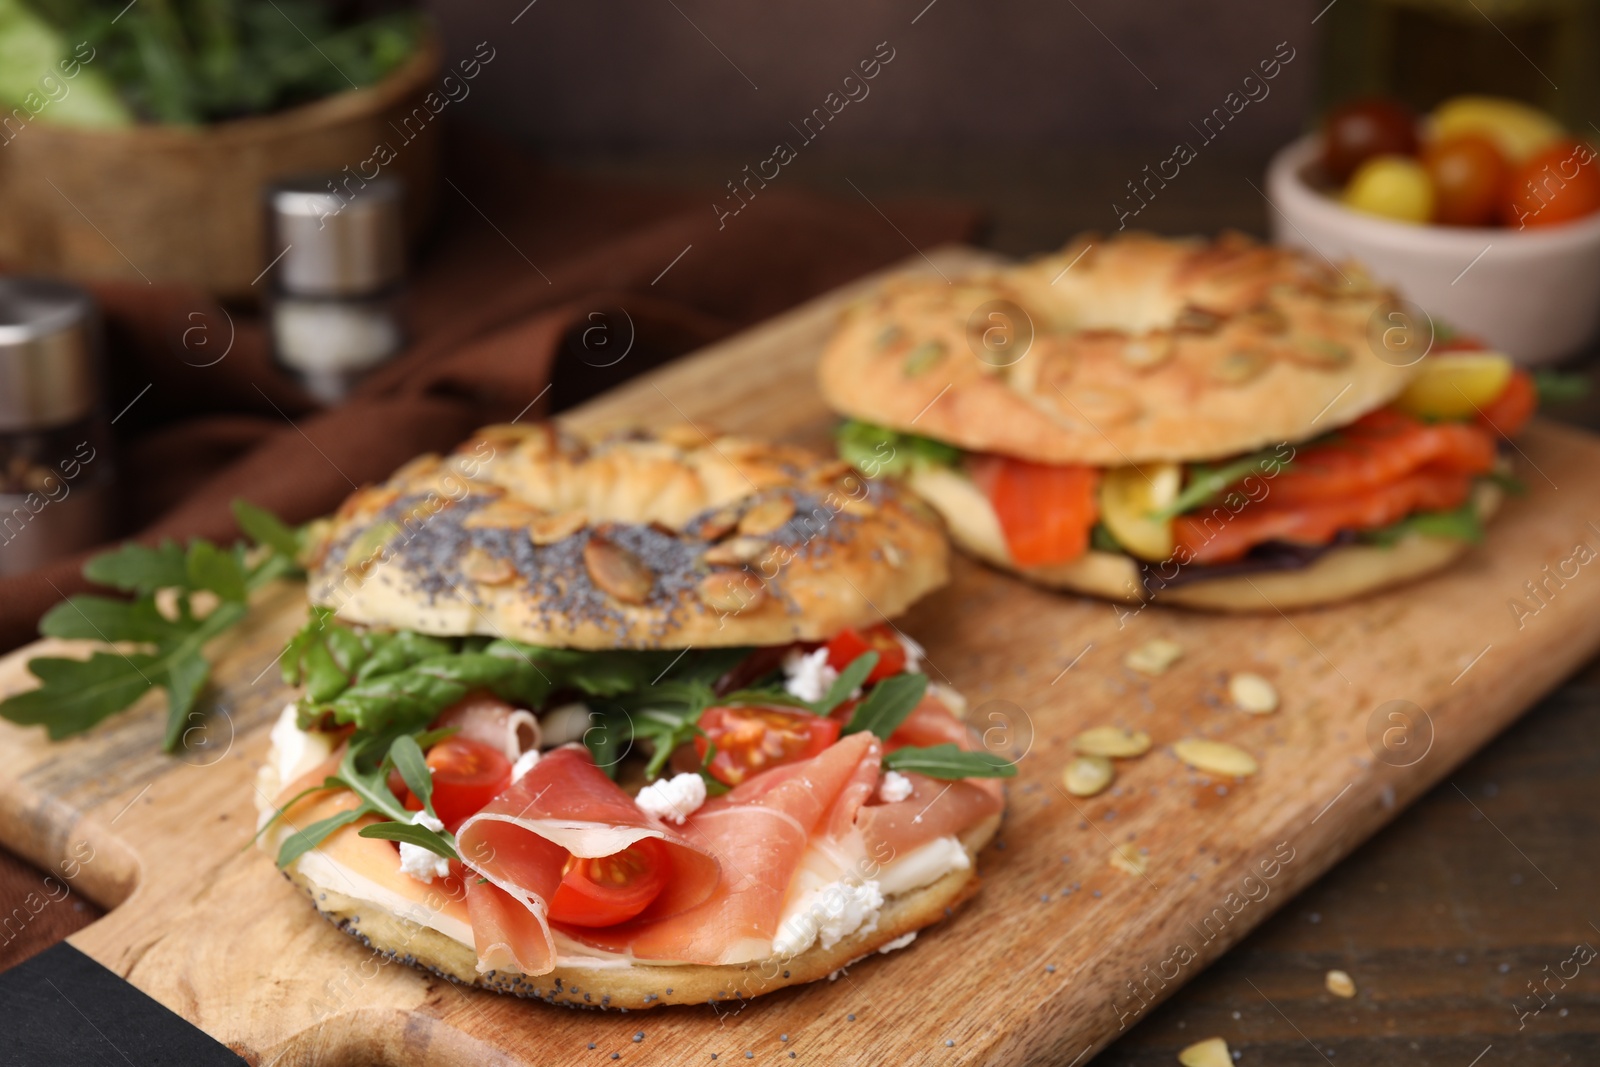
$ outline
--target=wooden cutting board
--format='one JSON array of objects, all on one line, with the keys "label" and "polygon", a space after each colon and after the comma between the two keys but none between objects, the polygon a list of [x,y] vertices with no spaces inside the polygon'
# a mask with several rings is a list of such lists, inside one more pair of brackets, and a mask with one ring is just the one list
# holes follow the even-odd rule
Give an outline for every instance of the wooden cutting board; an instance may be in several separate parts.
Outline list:
[{"label": "wooden cutting board", "polygon": [[[50,745],[41,731],[0,723],[0,840],[113,911],[71,941],[256,1064],[507,1064],[744,1062],[1082,1063],[1497,733],[1600,647],[1600,576],[1578,563],[1600,545],[1600,438],[1537,423],[1520,443],[1519,473],[1530,489],[1494,521],[1487,542],[1442,576],[1343,608],[1229,619],[1151,608],[1132,615],[1101,602],[1055,596],[961,560],[951,585],[916,607],[902,626],[927,645],[931,672],[965,690],[990,744],[1022,754],[1001,839],[982,858],[982,893],[906,950],[865,960],[831,980],[746,1003],[625,1014],[575,1011],[469,991],[386,961],[325,923],[247,842],[255,820],[254,776],[267,748],[266,728],[291,695],[277,680],[272,660],[305,611],[298,587],[272,588],[242,630],[217,644],[217,713],[178,760],[159,754],[162,713],[153,699],[78,739]],[[831,422],[812,385],[811,363],[847,293],[832,294],[736,338],[635,381],[570,416],[584,426],[698,421],[823,445]],[[1075,733],[1105,722],[1149,731],[1156,749],[1121,765],[1114,789],[1091,800],[1070,799],[1058,785]],[[1257,756],[1261,773],[1243,783],[1207,780],[1177,763],[1170,744],[1190,735],[1229,740]],[[1251,718],[1229,706],[1225,678],[1243,669],[1268,677],[1283,697],[1278,713]],[[1165,675],[1150,679],[1123,666],[1125,653],[1158,636],[1179,643],[1185,654]],[[980,254],[958,248],[933,254],[946,275],[981,262]],[[0,662],[0,690],[26,683],[22,663],[38,646]]]}]

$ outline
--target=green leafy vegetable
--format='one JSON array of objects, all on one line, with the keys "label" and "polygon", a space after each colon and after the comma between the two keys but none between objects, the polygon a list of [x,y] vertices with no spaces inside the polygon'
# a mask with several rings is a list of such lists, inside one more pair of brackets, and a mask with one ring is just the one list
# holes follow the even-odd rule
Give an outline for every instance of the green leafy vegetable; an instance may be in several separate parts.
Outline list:
[{"label": "green leafy vegetable", "polygon": [[855,710],[842,732],[846,734],[867,731],[886,741],[923,699],[928,683],[927,675],[917,673],[902,673],[884,679],[875,684]]},{"label": "green leafy vegetable", "polygon": [[884,759],[885,766],[896,771],[917,773],[928,777],[949,780],[977,777],[1011,778],[1016,776],[1017,770],[1014,763],[997,754],[986,751],[966,751],[951,742],[928,747],[903,747],[887,754]]},{"label": "green leafy vegetable", "polygon": [[425,811],[431,816],[437,817],[431,801],[433,783],[431,769],[427,766],[422,748],[411,735],[402,735],[391,743],[388,755],[408,789],[422,804]]},{"label": "green leafy vegetable", "polygon": [[[103,0],[34,0],[29,5],[66,41],[85,43],[75,54],[91,57],[77,79],[90,76],[111,86],[127,107],[111,98],[124,125],[128,108],[145,120],[177,124],[194,124],[269,112],[375,83],[411,56],[421,39],[424,23],[414,11],[392,11],[352,21],[341,17],[342,6],[303,0],[154,0],[127,5]],[[0,1],[0,52],[6,44],[7,10],[25,11],[19,0]]]},{"label": "green leafy vegetable", "polygon": [[1540,405],[1569,403],[1586,398],[1591,391],[1592,383],[1589,375],[1580,373],[1567,373],[1543,369],[1533,371],[1532,376]]},{"label": "green leafy vegetable", "polygon": [[963,452],[954,446],[915,434],[905,433],[857,420],[847,420],[836,430],[836,443],[840,456],[869,477],[903,475],[917,465],[952,466],[960,461]]},{"label": "green leafy vegetable", "polygon": [[1292,465],[1280,458],[1275,448],[1266,449],[1214,466],[1199,464],[1188,464],[1186,484],[1172,504],[1151,516],[1160,520],[1167,520],[1211,503],[1226,490],[1251,474],[1272,478]]},{"label": "green leafy vegetable", "polygon": [[134,595],[132,600],[78,594],[50,609],[40,621],[40,634],[61,638],[94,640],[125,647],[96,651],[86,660],[64,657],[35,657],[27,665],[42,685],[0,702],[0,717],[22,724],[44,724],[52,740],[80,733],[133,704],[153,687],[167,691],[168,718],[163,747],[174,752],[194,720],[196,704],[211,671],[203,651],[205,644],[245,618],[250,591],[295,570],[294,562],[269,545],[250,552],[242,544],[226,549],[198,539],[184,548],[169,540],[154,547],[129,544],[90,559],[83,572],[91,581]]},{"label": "green leafy vegetable", "polygon": [[863,684],[879,661],[879,654],[874,651],[867,651],[855,658],[837,677],[821,701],[809,705],[812,711],[821,716],[826,716],[847,699],[859,687]]},{"label": "green leafy vegetable", "polygon": [[1361,540],[1380,545],[1393,545],[1408,535],[1416,534],[1457,539],[1471,543],[1479,543],[1484,537],[1484,527],[1474,502],[1470,500],[1458,508],[1446,511],[1424,511],[1415,513],[1386,527],[1364,533]]}]

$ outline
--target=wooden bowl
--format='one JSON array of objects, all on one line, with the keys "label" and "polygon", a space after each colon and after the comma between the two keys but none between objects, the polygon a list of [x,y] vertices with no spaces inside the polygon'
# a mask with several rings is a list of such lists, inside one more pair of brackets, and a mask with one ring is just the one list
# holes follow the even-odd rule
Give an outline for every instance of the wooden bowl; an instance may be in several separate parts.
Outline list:
[{"label": "wooden bowl", "polygon": [[[394,174],[404,179],[407,234],[414,240],[431,218],[438,181],[439,116],[423,104],[439,77],[439,47],[430,36],[413,57],[380,83],[274,114],[195,127],[150,125],[108,130],[61,127],[37,120],[20,130],[0,150],[0,263],[25,271],[74,278],[189,283],[228,299],[260,295],[252,286],[276,251],[265,248],[262,189],[277,178],[303,172],[345,172],[353,190],[361,175]],[[393,157],[381,164],[383,145]]]}]

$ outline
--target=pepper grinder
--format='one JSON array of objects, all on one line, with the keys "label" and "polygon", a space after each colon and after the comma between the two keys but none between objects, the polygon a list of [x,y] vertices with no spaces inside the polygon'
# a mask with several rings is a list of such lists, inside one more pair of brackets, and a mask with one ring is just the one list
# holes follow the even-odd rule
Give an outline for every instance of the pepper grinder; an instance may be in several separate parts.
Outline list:
[{"label": "pepper grinder", "polygon": [[0,575],[19,574],[100,543],[112,535],[114,477],[109,448],[110,431],[101,403],[98,314],[90,295],[75,286],[42,278],[0,277]]},{"label": "pepper grinder", "polygon": [[342,401],[361,377],[394,356],[405,343],[400,307],[404,262],[401,182],[385,175],[350,188],[358,180],[346,175],[315,175],[285,180],[267,190],[269,255],[277,257],[271,265],[269,311],[274,357],[319,400],[330,405]]}]

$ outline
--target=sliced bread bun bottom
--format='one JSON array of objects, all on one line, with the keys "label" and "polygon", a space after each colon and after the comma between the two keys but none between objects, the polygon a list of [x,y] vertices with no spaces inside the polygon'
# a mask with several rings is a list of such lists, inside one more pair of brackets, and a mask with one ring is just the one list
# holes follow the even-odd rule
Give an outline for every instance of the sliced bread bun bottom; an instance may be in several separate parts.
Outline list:
[{"label": "sliced bread bun bottom", "polygon": [[306,893],[319,914],[385,958],[432,972],[457,983],[568,1006],[637,1010],[670,1005],[746,999],[824,978],[908,934],[914,933],[944,918],[978,890],[976,856],[997,831],[1001,816],[996,814],[960,836],[970,862],[968,869],[951,871],[930,885],[887,897],[872,931],[857,931],[825,949],[818,944],[797,955],[728,965],[662,964],[608,962],[596,965],[559,966],[545,975],[528,976],[506,971],[477,972],[475,950],[437,931],[400,916],[374,902],[354,897],[308,877],[297,861],[283,873]]},{"label": "sliced bread bun bottom", "polygon": [[[973,556],[1041,586],[1127,603],[1149,602],[1218,612],[1249,613],[1314,607],[1336,603],[1409,582],[1446,567],[1469,549],[1469,543],[1452,538],[1411,533],[1391,546],[1354,544],[1336,547],[1301,569],[1208,579],[1148,593],[1142,584],[1139,563],[1127,555],[1092,550],[1068,564],[1023,567],[1010,560],[995,512],[970,479],[951,469],[929,469],[914,472],[909,483],[945,519],[953,542]],[[1504,493],[1492,484],[1480,483],[1473,498],[1481,518],[1487,520],[1498,510]]]}]

